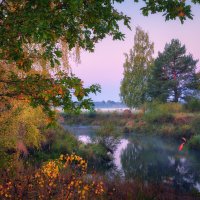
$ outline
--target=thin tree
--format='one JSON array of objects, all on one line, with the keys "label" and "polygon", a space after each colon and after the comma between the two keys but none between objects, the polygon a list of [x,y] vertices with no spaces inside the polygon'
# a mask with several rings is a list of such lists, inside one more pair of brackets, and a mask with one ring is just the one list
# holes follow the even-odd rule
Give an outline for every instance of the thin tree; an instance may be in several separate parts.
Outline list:
[{"label": "thin tree", "polygon": [[145,32],[139,27],[136,28],[136,33],[134,39],[134,45],[132,49],[130,50],[129,54],[125,54],[126,60],[125,58],[124,69],[124,75],[123,79],[121,83],[120,92],[121,99],[128,107],[132,108],[141,106],[146,100],[147,98],[147,82],[149,75],[150,69],[153,62],[154,45],[149,39],[148,33]]}]

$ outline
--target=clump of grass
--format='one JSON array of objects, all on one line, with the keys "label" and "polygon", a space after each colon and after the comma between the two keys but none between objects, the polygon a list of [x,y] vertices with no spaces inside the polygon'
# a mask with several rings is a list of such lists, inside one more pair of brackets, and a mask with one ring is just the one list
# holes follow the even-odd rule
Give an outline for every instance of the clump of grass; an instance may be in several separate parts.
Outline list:
[{"label": "clump of grass", "polygon": [[188,138],[192,137],[190,136],[194,134],[192,130],[192,128],[190,124],[182,124],[184,125],[179,125],[177,128],[177,135],[179,135],[183,136],[187,138]]},{"label": "clump of grass", "polygon": [[176,103],[169,103],[163,104],[153,103],[149,108],[145,114],[144,117],[145,121],[146,121],[150,123],[165,123],[172,122],[174,118],[173,115],[173,113],[176,113],[181,111],[182,110],[182,106],[180,104]]},{"label": "clump of grass", "polygon": [[174,113],[174,122],[173,123],[177,125],[185,124],[189,124],[191,121],[191,116],[187,113],[182,112],[178,113]]},{"label": "clump of grass", "polygon": [[106,123],[98,129],[97,130],[95,136],[92,140],[92,143],[90,144],[85,145],[81,145],[79,151],[78,151],[80,155],[88,160],[89,160],[90,166],[91,167],[95,168],[96,170],[100,171],[103,169],[107,169],[111,167],[110,165],[113,159],[113,154],[119,141],[119,137],[121,134],[118,127],[117,127],[112,123],[107,122],[109,123]]},{"label": "clump of grass", "polygon": [[175,126],[172,124],[166,124],[162,125],[159,132],[166,135],[166,136],[170,136],[174,134],[175,132]]}]

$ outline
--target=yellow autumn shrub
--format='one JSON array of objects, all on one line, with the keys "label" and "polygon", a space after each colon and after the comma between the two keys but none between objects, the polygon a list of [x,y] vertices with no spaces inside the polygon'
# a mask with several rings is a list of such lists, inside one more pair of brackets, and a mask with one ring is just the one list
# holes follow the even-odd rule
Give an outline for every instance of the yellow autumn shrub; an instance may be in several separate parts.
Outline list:
[{"label": "yellow autumn shrub", "polygon": [[59,159],[49,161],[45,163],[38,169],[31,171],[25,170],[17,179],[9,177],[0,180],[0,199],[34,199],[47,200],[52,199],[57,200],[64,199],[68,200],[73,199],[87,200],[94,199],[101,199],[105,192],[105,187],[104,183],[92,174],[88,175],[87,172],[87,162],[81,157],[77,155],[73,154],[71,155],[61,155]]},{"label": "yellow autumn shrub", "polygon": [[45,139],[44,138],[41,132],[41,131],[48,123],[48,119],[40,107],[34,108],[30,106],[27,102],[19,101],[14,100],[11,104],[11,107],[4,112],[0,112],[0,136],[1,138],[0,143],[0,147],[4,149],[16,149],[24,146],[27,147],[39,147],[41,141]]}]

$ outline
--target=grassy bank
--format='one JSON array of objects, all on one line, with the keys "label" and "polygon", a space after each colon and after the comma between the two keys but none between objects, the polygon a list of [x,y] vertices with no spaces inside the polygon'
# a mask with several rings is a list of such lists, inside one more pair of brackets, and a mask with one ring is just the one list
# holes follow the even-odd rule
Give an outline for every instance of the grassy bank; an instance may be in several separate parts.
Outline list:
[{"label": "grassy bank", "polygon": [[184,136],[187,140],[190,148],[200,150],[200,113],[197,111],[193,111],[179,104],[156,104],[148,107],[145,112],[134,113],[126,109],[123,113],[86,113],[79,115],[62,115],[60,118],[60,123],[70,125],[84,125],[99,126],[96,132],[96,136],[93,143],[89,144],[84,144],[77,140],[75,136],[67,130],[63,129],[60,125],[45,129],[41,132],[44,138],[38,148],[31,147],[27,147],[28,155],[25,155],[22,148],[20,152],[9,148],[0,152],[1,161],[0,172],[1,179],[0,182],[0,198],[5,200],[10,199],[91,199],[127,199],[198,199],[200,194],[196,191],[187,194],[182,191],[177,191],[168,185],[163,184],[155,185],[153,182],[148,184],[138,180],[131,181],[123,180],[114,176],[112,180],[108,180],[101,172],[112,167],[112,155],[118,143],[119,136],[130,135],[135,132],[139,134],[152,134],[179,139]]},{"label": "grassy bank", "polygon": [[[117,140],[117,136],[115,136],[116,128],[113,126],[106,127],[106,131],[103,129],[99,129],[97,132],[97,136],[95,139],[94,143],[85,144],[81,142],[71,133],[67,130],[65,130],[62,126],[58,125],[56,127],[49,129],[45,132],[45,136],[46,140],[41,145],[40,149],[29,149],[29,156],[24,159],[33,164],[41,165],[44,162],[46,162],[51,159],[56,159],[62,154],[72,154],[74,153],[80,156],[89,162],[88,169],[99,170],[104,170],[110,167],[112,167],[108,165],[112,160],[112,154],[107,154],[111,151],[114,151],[115,143]],[[104,139],[109,136],[113,136],[111,140]]]},{"label": "grassy bank", "polygon": [[141,200],[155,199],[172,200],[174,199],[187,200],[197,199],[199,194],[195,192],[189,193],[174,190],[173,188],[163,184],[145,184],[139,181],[125,181],[118,179],[109,180],[95,173],[88,173],[87,167],[88,163],[81,157],[75,154],[69,155],[61,155],[59,158],[45,162],[39,167],[33,166],[26,167],[20,163],[13,165],[1,172],[0,189],[0,199],[38,199],[47,200],[52,199],[56,200],[65,199],[78,199],[82,200],[97,199],[105,200],[109,199],[128,200],[136,199]]},{"label": "grassy bank", "polygon": [[193,193],[186,193],[175,190],[168,185],[163,184],[155,185],[154,183],[146,184],[138,180],[132,181],[123,181],[117,178],[113,178],[113,180],[109,180],[101,174],[101,170],[111,167],[112,155],[118,141],[118,137],[126,134],[130,135],[134,132],[141,134],[145,133],[163,135],[168,137],[179,138],[183,136],[188,138],[190,147],[198,150],[200,146],[199,119],[199,113],[188,111],[180,105],[172,104],[168,105],[161,105],[149,108],[145,112],[133,113],[127,110],[122,113],[89,113],[76,116],[63,115],[61,121],[65,124],[99,125],[99,129],[96,132],[95,143],[89,144],[84,144],[78,141],[75,136],[68,131],[63,129],[62,126],[57,126],[47,129],[42,133],[45,139],[41,144],[40,148],[28,148],[29,155],[25,155],[21,152],[5,151],[3,156],[7,159],[3,161],[4,166],[0,170],[1,179],[0,182],[0,199],[83,199],[127,199],[192,199],[199,198],[197,191]]},{"label": "grassy bank", "polygon": [[171,137],[175,139],[179,139],[184,136],[187,140],[190,148],[200,149],[200,114],[197,103],[195,101],[193,105],[182,105],[177,103],[173,103],[163,104],[154,103],[150,105],[146,108],[145,112],[139,112],[135,113],[130,111],[131,110],[126,110],[122,113],[112,112],[102,113],[104,112],[84,113],[78,116],[76,115],[71,115],[63,114],[64,123],[72,125],[80,125],[103,126],[107,123],[112,124],[122,130],[123,134],[130,134],[134,132],[139,133],[162,135],[162,136]]}]

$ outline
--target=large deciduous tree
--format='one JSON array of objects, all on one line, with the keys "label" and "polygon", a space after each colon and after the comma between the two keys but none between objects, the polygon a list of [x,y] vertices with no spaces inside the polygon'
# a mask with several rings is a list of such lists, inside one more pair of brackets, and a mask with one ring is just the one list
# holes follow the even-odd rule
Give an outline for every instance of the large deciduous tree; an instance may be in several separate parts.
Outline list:
[{"label": "large deciduous tree", "polygon": [[152,56],[154,52],[154,43],[150,42],[148,34],[145,32],[139,27],[136,28],[136,33],[134,39],[134,45],[132,49],[130,50],[129,54],[125,54],[126,58],[124,65],[124,75],[123,79],[121,83],[120,91],[120,95],[123,102],[128,106],[132,108],[134,107],[138,107],[144,103],[146,101],[147,97],[147,81],[149,76],[150,68],[153,62],[153,58]]},{"label": "large deciduous tree", "polygon": [[[99,90],[99,87],[94,85],[88,88],[84,88],[80,79],[69,74],[69,66],[67,60],[68,53],[75,49],[76,53],[81,48],[85,50],[93,51],[96,43],[109,35],[116,39],[123,39],[124,35],[119,29],[118,22],[122,21],[124,25],[129,27],[129,22],[130,18],[118,11],[114,7],[114,3],[122,3],[124,0],[99,0],[97,1],[89,0],[5,0],[0,0],[0,94],[0,100],[5,106],[0,108],[4,110],[10,99],[16,99],[28,101],[33,105],[42,105],[48,112],[52,106],[63,106],[65,110],[78,110],[81,108],[89,108],[91,105],[91,100],[88,96],[90,92],[95,92]],[[142,9],[143,15],[151,13],[161,12],[165,14],[166,20],[178,18],[183,22],[186,18],[192,18],[191,6],[185,1],[175,1],[144,1],[145,5]],[[199,0],[193,0],[192,3],[199,3]]]},{"label": "large deciduous tree", "polygon": [[[107,35],[113,36],[113,39],[121,39],[125,36],[119,30],[117,22],[123,20],[125,25],[128,25],[129,18],[122,14],[115,11],[110,1],[61,1],[56,0],[34,1],[16,0],[18,1],[5,0],[0,3],[0,35],[1,33],[0,46],[1,76],[0,84],[1,90],[0,95],[1,101],[7,102],[11,98],[15,98],[28,100],[32,105],[43,105],[47,111],[52,106],[64,106],[64,110],[77,110],[82,107],[87,108],[91,107],[91,100],[86,98],[90,92],[95,92],[99,89],[98,86],[92,86],[89,88],[84,88],[81,80],[73,76],[69,72],[69,66],[67,60],[68,52],[74,48],[78,50],[81,48],[92,51],[95,43],[102,39]],[[72,101],[74,95],[78,101]],[[61,71],[65,68],[65,72]]]},{"label": "large deciduous tree", "polygon": [[182,45],[180,41],[174,38],[169,44],[166,44],[163,53],[159,52],[158,57],[155,61],[154,67],[152,69],[152,75],[149,81],[148,91],[151,99],[155,99],[164,102],[170,101],[177,102],[189,95],[193,94],[194,90],[198,90],[198,80],[196,72],[195,73],[196,68],[197,60],[194,60],[191,54],[186,55],[186,49],[185,45]]},{"label": "large deciduous tree", "polygon": [[[199,4],[200,2],[200,0],[193,0],[189,1],[183,0],[176,0],[164,1],[146,0],[142,0],[145,2],[145,6],[141,8],[143,15],[148,16],[149,13],[153,14],[158,12],[162,12],[165,17],[166,20],[175,20],[178,16],[182,23],[188,18],[193,19],[193,15],[191,11],[191,7],[192,3],[195,4]],[[137,2],[140,0],[134,0]]]}]

